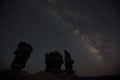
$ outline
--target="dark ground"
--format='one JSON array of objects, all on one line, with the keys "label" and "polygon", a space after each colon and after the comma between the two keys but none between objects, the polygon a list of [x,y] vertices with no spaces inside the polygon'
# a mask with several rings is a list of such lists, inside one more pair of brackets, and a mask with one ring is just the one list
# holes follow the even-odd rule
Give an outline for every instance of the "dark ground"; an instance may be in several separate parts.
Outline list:
[{"label": "dark ground", "polygon": [[113,76],[104,76],[92,77],[79,77],[79,80],[120,80],[120,75],[115,75]]}]

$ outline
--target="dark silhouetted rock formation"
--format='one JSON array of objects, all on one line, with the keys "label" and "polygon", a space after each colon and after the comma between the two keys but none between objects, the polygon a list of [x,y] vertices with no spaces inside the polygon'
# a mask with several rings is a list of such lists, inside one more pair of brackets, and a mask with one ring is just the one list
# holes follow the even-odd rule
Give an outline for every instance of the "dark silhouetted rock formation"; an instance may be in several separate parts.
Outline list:
[{"label": "dark silhouetted rock formation", "polygon": [[49,53],[45,54],[45,58],[46,70],[47,72],[58,73],[62,72],[61,67],[61,66],[63,63],[63,58],[61,54],[57,51],[53,51],[55,52],[52,52],[48,54]]},{"label": "dark silhouetted rock formation", "polygon": [[74,62],[71,57],[69,52],[65,50],[64,49],[65,55],[65,72],[68,73],[74,73],[76,71],[73,70],[73,66]]},{"label": "dark silhouetted rock formation", "polygon": [[46,67],[46,71],[41,71],[35,74],[28,74],[27,79],[28,80],[79,80],[79,78],[74,74],[72,73],[74,73],[73,68],[73,64],[74,62],[71,57],[69,52],[65,50],[64,53],[65,51],[65,66],[66,70],[61,70],[61,66],[63,63],[63,56],[57,51],[52,52],[45,54],[45,61]]},{"label": "dark silhouetted rock formation", "polygon": [[76,80],[78,79],[76,75],[74,74],[73,67],[74,62],[71,57],[69,52],[65,50],[64,49],[65,55],[65,70],[62,70],[61,67],[64,61],[63,60],[63,56],[57,51],[55,51],[45,54],[45,61],[46,67],[45,71],[40,71],[37,73],[27,73],[24,71],[21,70],[25,67],[26,63],[30,56],[33,48],[32,47],[31,45],[25,42],[22,42],[18,44],[18,48],[16,49],[14,53],[15,57],[15,60],[14,58],[12,65],[11,63],[11,67],[12,69],[10,70],[8,69],[0,71],[0,80]]},{"label": "dark silhouetted rock formation", "polygon": [[33,48],[32,47],[31,45],[25,42],[20,42],[18,45],[18,47],[15,51],[14,53],[15,57],[12,64],[11,63],[11,68],[13,69],[9,69],[1,70],[0,73],[0,80],[25,80],[26,74],[27,76],[26,72],[21,70],[22,69],[24,68],[26,63],[29,58]]},{"label": "dark silhouetted rock formation", "polygon": [[19,70],[24,68],[26,63],[29,58],[33,48],[32,47],[31,45],[25,42],[22,42],[18,44],[18,47],[14,53],[15,57],[15,58],[11,66],[12,70],[13,69]]}]

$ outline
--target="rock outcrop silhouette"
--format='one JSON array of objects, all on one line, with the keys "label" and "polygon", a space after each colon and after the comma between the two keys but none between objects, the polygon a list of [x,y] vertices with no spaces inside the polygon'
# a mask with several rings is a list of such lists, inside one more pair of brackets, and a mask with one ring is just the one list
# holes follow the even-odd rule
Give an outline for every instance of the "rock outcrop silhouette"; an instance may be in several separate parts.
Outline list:
[{"label": "rock outcrop silhouette", "polygon": [[[64,50],[65,56],[63,60],[63,57],[60,52],[56,51],[55,51],[45,54],[45,71],[40,71],[36,73],[25,73],[27,72],[22,70],[24,67],[25,69],[26,63],[28,60],[30,56],[33,49],[33,47],[29,44],[25,42],[20,42],[17,47],[17,48],[14,53],[15,57],[11,65],[11,69],[7,69],[0,71],[0,80],[76,80],[76,75],[74,73],[73,66],[74,62],[70,55],[70,53],[68,51]],[[64,62],[65,64],[65,69],[62,70],[61,67]]]},{"label": "rock outcrop silhouette", "polygon": [[11,66],[11,67],[14,71],[14,68],[16,70],[20,70],[24,68],[28,59],[29,59],[31,53],[33,48],[32,47],[31,45],[25,42],[20,42],[18,45],[18,47],[15,51],[14,53],[15,57],[13,62]]},{"label": "rock outcrop silhouette", "polygon": [[[55,51],[45,54],[45,61],[46,67],[45,71],[39,71],[38,73],[32,74],[28,74],[27,79],[28,80],[78,80],[78,78],[74,73],[75,71],[73,69],[73,64],[74,62],[70,55],[70,53],[66,50],[64,50],[65,55],[64,59],[65,58],[63,61],[63,56],[57,51]],[[65,64],[65,70],[62,70],[61,67],[64,62]]]},{"label": "rock outcrop silhouette", "polygon": [[62,72],[61,67],[61,66],[63,63],[63,56],[57,51],[53,51],[55,52],[52,52],[45,54],[45,58],[46,70],[47,72],[56,73],[61,73]]},{"label": "rock outcrop silhouette", "polygon": [[11,65],[11,69],[7,69],[3,70],[0,71],[0,80],[24,80],[27,73],[26,72],[22,70],[25,66],[27,61],[29,58],[31,54],[32,50],[33,49],[31,45],[25,42],[20,42],[17,47],[17,48],[14,53],[15,57]]},{"label": "rock outcrop silhouette", "polygon": [[73,66],[74,62],[70,55],[70,53],[66,50],[64,50],[65,54],[65,72],[68,73],[74,73],[76,71],[73,70]]}]

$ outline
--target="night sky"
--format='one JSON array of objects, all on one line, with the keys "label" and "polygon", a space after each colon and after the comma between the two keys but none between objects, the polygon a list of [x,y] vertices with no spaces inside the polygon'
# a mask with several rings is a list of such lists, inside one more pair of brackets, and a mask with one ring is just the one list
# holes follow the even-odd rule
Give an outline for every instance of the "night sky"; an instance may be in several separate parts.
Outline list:
[{"label": "night sky", "polygon": [[[1,0],[0,3],[0,70],[5,69],[9,69],[12,62],[15,56],[13,54],[14,50],[17,48],[17,44],[22,41],[30,43],[33,47],[34,48],[30,58],[27,63],[26,66],[25,70],[28,72],[32,73],[37,72],[41,70],[43,71],[45,69],[44,58],[45,53],[52,52],[50,51],[58,50],[63,56],[64,54],[63,50],[65,49],[68,50],[71,54],[71,55],[75,62],[74,66],[74,70],[75,70],[77,75],[82,76],[90,76],[107,75],[111,75],[120,74],[120,61],[119,63],[120,57],[120,41],[119,37],[120,33],[120,1],[118,0]],[[63,64],[62,69],[64,69],[64,65]]]}]

